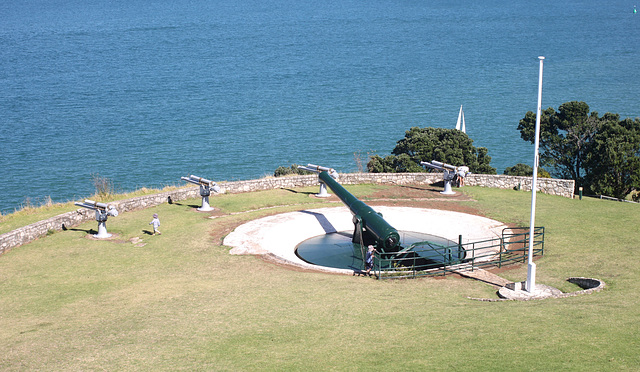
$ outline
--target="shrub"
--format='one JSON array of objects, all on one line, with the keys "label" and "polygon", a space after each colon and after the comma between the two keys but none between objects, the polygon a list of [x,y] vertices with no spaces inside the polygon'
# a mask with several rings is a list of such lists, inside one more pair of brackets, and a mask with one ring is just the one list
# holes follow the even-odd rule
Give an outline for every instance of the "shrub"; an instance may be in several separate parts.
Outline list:
[{"label": "shrub", "polygon": [[278,177],[290,175],[304,175],[313,174],[313,172],[311,172],[301,169],[297,168],[298,166],[297,164],[293,164],[289,167],[281,166],[277,168],[274,172],[274,177]]},{"label": "shrub", "polygon": [[[517,176],[526,176],[530,177],[533,172],[533,168],[527,164],[519,163],[514,166],[506,168],[503,173],[504,175]],[[543,178],[552,178],[549,172],[539,167],[538,170],[538,177]]]},{"label": "shrub", "polygon": [[92,182],[94,186],[96,191],[96,195],[100,198],[107,198],[115,194],[115,188],[112,180],[108,178],[101,176],[97,173],[91,175],[92,179]]}]

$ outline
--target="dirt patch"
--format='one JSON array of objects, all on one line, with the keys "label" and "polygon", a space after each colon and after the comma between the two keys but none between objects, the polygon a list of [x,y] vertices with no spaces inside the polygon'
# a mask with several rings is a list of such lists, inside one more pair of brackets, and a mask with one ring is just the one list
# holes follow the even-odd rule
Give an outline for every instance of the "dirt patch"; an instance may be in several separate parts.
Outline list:
[{"label": "dirt patch", "polygon": [[369,205],[374,206],[379,205],[413,207],[446,210],[486,217],[480,211],[467,203],[459,203],[462,202],[474,202],[475,200],[459,191],[454,195],[442,195],[439,188],[429,185],[397,185],[376,192],[369,197],[369,201],[365,200]]},{"label": "dirt patch", "polygon": [[[362,201],[371,206],[398,206],[446,210],[476,215],[485,217],[479,210],[467,204],[460,204],[460,202],[474,202],[475,200],[459,191],[454,195],[443,195],[439,192],[443,190],[430,185],[397,185],[387,186],[383,189],[360,198]],[[329,198],[321,198],[330,202],[341,203],[340,199],[332,194]],[[313,194],[309,196],[316,198]]]}]

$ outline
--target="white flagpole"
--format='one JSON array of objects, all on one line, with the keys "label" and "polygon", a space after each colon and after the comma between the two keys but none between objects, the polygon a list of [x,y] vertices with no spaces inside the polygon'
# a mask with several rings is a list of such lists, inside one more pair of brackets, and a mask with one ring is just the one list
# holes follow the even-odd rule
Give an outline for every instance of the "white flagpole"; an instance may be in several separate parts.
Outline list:
[{"label": "white flagpole", "polygon": [[528,255],[528,271],[526,285],[526,289],[529,293],[533,293],[535,290],[535,286],[536,266],[533,260],[534,229],[535,221],[536,190],[537,186],[537,177],[539,158],[539,142],[540,132],[541,110],[542,81],[543,77],[543,62],[545,58],[544,56],[539,56],[539,81],[538,96],[537,111],[535,133],[534,156],[534,162],[532,180],[531,216],[530,219],[529,244]]}]

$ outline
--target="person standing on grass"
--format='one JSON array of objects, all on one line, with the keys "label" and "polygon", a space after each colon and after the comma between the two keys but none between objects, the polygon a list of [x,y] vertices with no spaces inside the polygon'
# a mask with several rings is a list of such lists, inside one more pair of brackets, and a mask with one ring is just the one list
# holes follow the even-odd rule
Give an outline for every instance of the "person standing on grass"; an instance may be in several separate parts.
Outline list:
[{"label": "person standing on grass", "polygon": [[158,229],[160,225],[160,221],[158,217],[158,214],[154,214],[153,216],[153,220],[148,224],[153,225],[153,235],[157,235],[155,234],[161,235],[161,233]]},{"label": "person standing on grass", "polygon": [[366,271],[366,275],[371,275],[370,272],[372,270],[374,261],[374,252],[378,252],[377,251],[373,246],[374,245],[369,245],[366,254],[365,265]]}]

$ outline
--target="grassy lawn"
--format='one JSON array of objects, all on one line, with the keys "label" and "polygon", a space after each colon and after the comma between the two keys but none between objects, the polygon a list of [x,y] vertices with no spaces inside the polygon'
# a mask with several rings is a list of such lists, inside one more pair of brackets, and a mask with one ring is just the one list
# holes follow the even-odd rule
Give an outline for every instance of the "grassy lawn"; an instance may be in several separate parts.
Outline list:
[{"label": "grassy lawn", "polygon": [[[77,210],[79,207],[75,205],[73,201],[62,203],[48,203],[41,206],[24,205],[17,209],[12,213],[4,215],[0,213],[0,235],[18,228],[24,226],[67,212]],[[172,186],[167,186],[161,190],[142,188],[132,192],[119,194],[112,194],[104,196],[93,195],[77,201],[87,199],[102,202],[108,202],[116,200],[120,200],[167,191],[178,189],[178,187]]]},{"label": "grassy lawn", "polygon": [[[596,277],[608,283],[604,291],[579,297],[522,302],[479,302],[466,297],[496,298],[495,289],[479,282],[455,277],[378,281],[369,278],[296,271],[249,256],[231,256],[220,239],[240,223],[274,213],[342,204],[308,197],[316,188],[215,196],[210,205],[223,209],[215,220],[193,210],[199,199],[122,214],[107,221],[108,232],[118,235],[113,241],[88,240],[86,233],[98,224],[94,221],[11,250],[0,257],[0,339],[4,341],[0,361],[1,370],[408,370],[503,370],[636,371],[640,368],[639,239],[640,205],[588,199],[580,201],[538,194],[536,225],[546,227],[545,255],[537,262],[537,282],[571,292],[577,288],[565,281],[570,276]],[[528,225],[530,194],[516,191],[464,187],[465,192],[473,201],[456,201],[502,222]],[[359,185],[346,187],[361,199],[380,194],[382,186]],[[499,273],[510,280],[525,280],[526,265]],[[160,214],[162,236],[148,235],[152,213]],[[137,246],[128,240],[139,237],[145,245]]]}]

